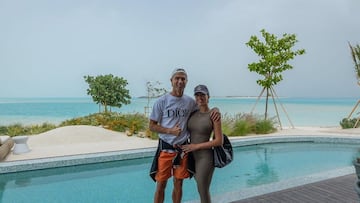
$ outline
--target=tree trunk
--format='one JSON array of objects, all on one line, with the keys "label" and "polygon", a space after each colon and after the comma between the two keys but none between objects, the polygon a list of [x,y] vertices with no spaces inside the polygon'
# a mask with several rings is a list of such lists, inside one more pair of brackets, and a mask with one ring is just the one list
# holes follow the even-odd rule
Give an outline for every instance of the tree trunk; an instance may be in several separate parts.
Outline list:
[{"label": "tree trunk", "polygon": [[105,103],[103,104],[105,113],[107,113],[108,112],[107,103]]},{"label": "tree trunk", "polygon": [[268,102],[269,92],[269,88],[266,88],[266,99],[265,114],[265,120],[267,120],[268,108]]}]

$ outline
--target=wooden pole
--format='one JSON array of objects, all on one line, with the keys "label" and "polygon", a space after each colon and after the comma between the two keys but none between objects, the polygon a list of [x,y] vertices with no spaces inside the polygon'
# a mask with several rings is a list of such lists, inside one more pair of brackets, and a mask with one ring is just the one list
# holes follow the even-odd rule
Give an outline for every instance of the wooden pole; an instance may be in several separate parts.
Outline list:
[{"label": "wooden pole", "polygon": [[258,102],[263,94],[265,90],[265,87],[264,87],[257,99],[256,102],[251,111],[251,114],[253,114],[253,112]]},{"label": "wooden pole", "polygon": [[[347,119],[350,119],[351,116],[356,109],[360,103],[360,100],[358,100],[358,101],[354,107],[353,108]],[[360,118],[359,116],[356,122],[353,127],[353,128],[357,128],[356,127],[358,124],[360,120]]]},{"label": "wooden pole", "polygon": [[282,126],[278,110],[274,96],[274,89],[272,88],[270,89],[272,96],[272,98],[276,112],[276,116],[277,116],[280,127],[280,129],[283,129]]},{"label": "wooden pole", "polygon": [[[276,103],[276,98],[280,104],[280,105],[284,112],[292,128],[294,128],[294,126],[286,110],[280,101],[276,93],[274,88],[272,87],[270,87],[270,91],[273,101],[276,113],[277,118],[279,122],[280,127],[282,130],[282,126],[281,122],[280,117]],[[256,101],[256,102],[251,111],[251,114],[253,114],[253,110],[254,112],[256,105],[257,107],[258,102],[263,94],[266,88],[264,87],[261,92]],[[265,118],[266,120],[267,104],[267,103],[266,102]],[[269,89],[267,89],[267,99],[269,95]],[[360,116],[358,121],[360,122]],[[360,102],[360,99],[358,103],[357,106]]]},{"label": "wooden pole", "polygon": [[356,104],[349,115],[347,119],[350,119],[351,116],[358,106],[360,102],[360,100],[358,100],[357,104]]},{"label": "wooden pole", "polygon": [[265,120],[267,120],[268,108],[268,102],[269,92],[269,88],[266,88],[266,98],[265,113]]},{"label": "wooden pole", "polygon": [[274,89],[272,88],[274,94],[278,100],[286,116],[292,127],[293,129],[294,127],[294,126],[291,120],[284,107],[280,101]]}]

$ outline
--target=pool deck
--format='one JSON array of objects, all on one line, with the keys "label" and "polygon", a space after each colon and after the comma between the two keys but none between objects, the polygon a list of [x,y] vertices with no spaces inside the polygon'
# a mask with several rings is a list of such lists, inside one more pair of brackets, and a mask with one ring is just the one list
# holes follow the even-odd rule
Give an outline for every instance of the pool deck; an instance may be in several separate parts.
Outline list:
[{"label": "pool deck", "polygon": [[353,174],[343,176],[329,179],[313,183],[295,187],[279,191],[266,194],[232,202],[233,203],[291,203],[354,203],[358,203],[360,200],[355,189],[355,183],[358,177],[354,174]]},{"label": "pool deck", "polygon": [[[117,132],[104,129],[105,128],[90,126],[66,126],[36,135],[29,136],[28,143],[30,150],[30,152],[18,155],[11,153],[2,161],[0,161],[0,168],[3,163],[38,159],[77,155],[90,154],[128,150],[142,149],[147,148],[153,148],[157,146],[158,141],[145,138],[141,138],[137,136],[128,136],[124,133]],[[340,139],[347,138],[360,139],[360,129],[356,128],[352,129],[342,129],[338,127],[298,127],[294,128],[285,128],[274,133],[263,135],[252,135],[240,137],[230,137],[232,141],[248,142],[252,140],[260,140],[264,142],[268,140],[281,139],[286,139],[286,137],[303,139],[304,137],[319,136],[323,136],[325,140],[327,137]]]},{"label": "pool deck", "polygon": [[[119,160],[152,156],[155,151],[158,141],[136,136],[127,136],[126,134],[107,130],[100,127],[86,126],[67,126],[37,135],[29,136],[28,143],[31,151],[27,153],[17,155],[10,153],[6,159],[0,162],[0,173],[7,173],[48,168]],[[329,188],[329,193],[334,193],[338,190],[342,191],[345,184],[349,184],[348,192],[355,192],[354,187],[355,182],[354,175],[354,168],[352,167],[343,170],[337,171],[330,174],[311,177],[305,180],[299,180],[289,183],[261,188],[255,192],[240,191],[235,194],[225,195],[217,199],[218,202],[307,202],[307,195],[316,199],[308,202],[323,202],[323,188]],[[338,127],[298,127],[294,128],[286,128],[271,134],[265,135],[254,135],[242,137],[230,137],[234,146],[241,146],[261,143],[303,141],[345,143],[360,143],[360,129],[341,129]],[[350,195],[344,191],[338,194],[340,199],[350,198],[352,200],[342,202],[359,202],[356,195]],[[316,186],[316,181],[320,183],[334,184],[330,181],[335,181],[334,187],[329,187],[325,185]],[[298,199],[293,201],[283,200],[286,197]],[[269,200],[263,201],[262,198],[273,198],[274,200]],[[296,192],[300,194],[296,197],[291,192]],[[305,193],[302,197],[300,193]],[[319,188],[316,190],[312,187]]]}]

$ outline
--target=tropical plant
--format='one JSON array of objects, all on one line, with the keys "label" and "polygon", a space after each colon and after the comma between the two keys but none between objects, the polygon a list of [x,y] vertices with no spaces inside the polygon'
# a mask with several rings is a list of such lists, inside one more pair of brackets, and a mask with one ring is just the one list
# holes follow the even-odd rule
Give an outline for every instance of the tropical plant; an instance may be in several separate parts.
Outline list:
[{"label": "tropical plant", "polygon": [[348,42],[351,53],[352,58],[354,63],[354,67],[356,75],[356,77],[359,81],[360,77],[360,45],[358,44],[357,44],[353,46],[349,43]]},{"label": "tropical plant", "polygon": [[244,136],[250,134],[266,134],[271,133],[276,131],[274,119],[272,118],[265,120],[260,118],[260,116],[252,114],[237,114],[233,116],[231,116],[226,114],[222,116],[222,129],[223,133],[229,136]]},{"label": "tropical plant", "polygon": [[131,100],[131,96],[129,94],[129,90],[126,89],[126,85],[129,83],[124,78],[120,77],[113,76],[111,73],[107,75],[100,75],[95,77],[91,76],[84,76],[85,81],[89,84],[89,88],[87,90],[87,94],[92,96],[94,102],[103,106],[105,112],[108,112],[108,106],[121,108],[122,104],[130,104]]},{"label": "tropical plant", "polygon": [[274,34],[270,34],[263,29],[260,31],[265,41],[263,42],[256,36],[251,36],[249,41],[245,44],[252,49],[260,58],[259,62],[248,64],[248,68],[251,72],[255,72],[264,77],[263,79],[259,79],[255,82],[264,88],[263,89],[259,97],[260,98],[266,89],[266,99],[265,116],[265,120],[267,119],[268,109],[268,99],[270,95],[274,98],[275,92],[273,87],[281,81],[283,81],[282,72],[293,68],[293,66],[287,63],[289,60],[294,59],[295,56],[304,54],[306,50],[302,49],[293,51],[292,49],[296,42],[298,42],[295,34],[283,34],[281,38],[278,39]]},{"label": "tropical plant", "polygon": [[0,134],[5,134],[10,136],[29,135],[37,134],[45,132],[56,128],[57,126],[54,124],[48,123],[44,123],[40,125],[29,125],[25,126],[19,123],[15,123],[7,126],[0,126]]},{"label": "tropical plant", "polygon": [[359,127],[358,119],[356,118],[343,118],[340,122],[340,127],[341,125],[342,129],[352,128],[356,128]]},{"label": "tropical plant", "polygon": [[[21,124],[14,124],[6,126],[0,126],[0,134],[13,136],[24,135],[32,135],[41,133],[60,127],[75,125],[82,125],[101,126],[106,129],[121,132],[129,131],[131,135],[140,133],[145,133],[145,136],[151,139],[158,139],[158,133],[152,132],[148,127],[148,118],[143,114],[138,113],[128,114],[124,114],[117,112],[103,112],[101,113],[96,113],[70,119],[64,121],[57,125],[49,123],[45,123],[38,125],[33,125],[25,126]],[[260,119],[260,116],[249,114],[237,114],[233,116],[226,114],[222,116],[222,129],[223,133],[229,136],[244,136],[250,134],[267,134],[277,130],[272,126],[276,123],[270,119],[266,120]]]},{"label": "tropical plant", "polygon": [[107,129],[122,132],[129,130],[132,134],[141,131],[145,131],[147,127],[148,123],[148,119],[142,114],[137,113],[133,114],[124,114],[116,112],[105,112],[92,114],[86,116],[74,118],[62,122],[59,126],[80,125],[102,126]]},{"label": "tropical plant", "polygon": [[[358,81],[357,82],[359,86],[360,84],[360,46],[359,44],[353,45],[355,46],[351,45],[348,41],[348,43],[353,61],[354,63],[354,67],[355,75]],[[360,100],[358,100],[356,105],[355,105],[353,109],[349,115],[346,119],[344,118],[340,123],[340,124],[342,127],[343,128],[349,128],[350,124],[352,128],[356,128],[359,127],[359,121],[356,117],[356,119],[350,119],[352,115],[360,103]]]}]

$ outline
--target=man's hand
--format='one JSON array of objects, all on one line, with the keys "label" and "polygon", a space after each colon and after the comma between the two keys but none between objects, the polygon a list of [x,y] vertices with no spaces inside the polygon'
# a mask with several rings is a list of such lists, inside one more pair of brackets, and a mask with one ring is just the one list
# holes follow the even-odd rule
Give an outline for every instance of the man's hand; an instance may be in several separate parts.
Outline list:
[{"label": "man's hand", "polygon": [[181,134],[182,128],[181,130],[180,125],[178,122],[175,126],[169,129],[169,133],[167,134],[172,134],[176,136],[179,136]]},{"label": "man's hand", "polygon": [[215,108],[212,108],[210,113],[210,117],[212,121],[216,121],[216,122],[221,120],[221,114],[218,108],[217,107],[213,107]]}]

